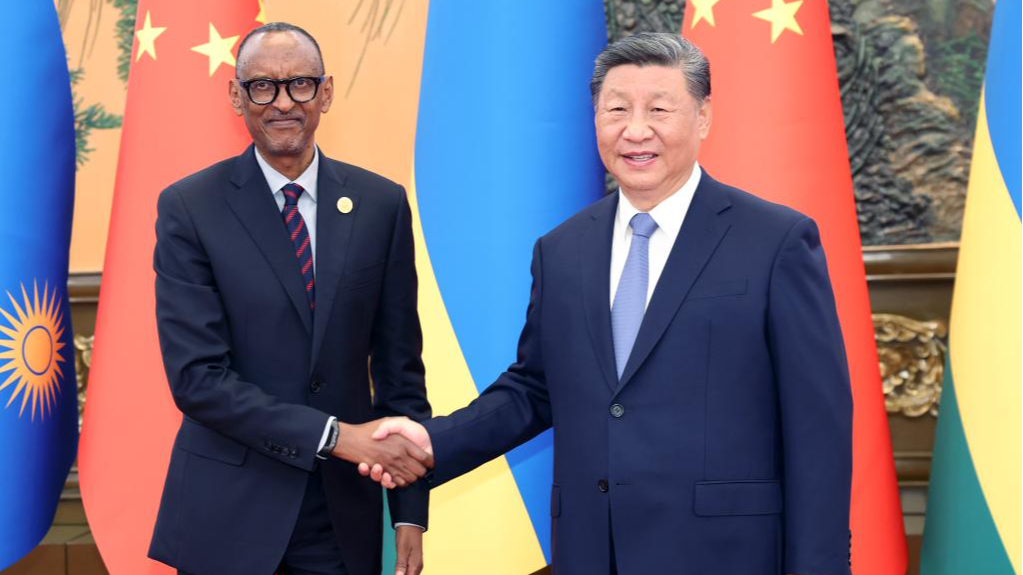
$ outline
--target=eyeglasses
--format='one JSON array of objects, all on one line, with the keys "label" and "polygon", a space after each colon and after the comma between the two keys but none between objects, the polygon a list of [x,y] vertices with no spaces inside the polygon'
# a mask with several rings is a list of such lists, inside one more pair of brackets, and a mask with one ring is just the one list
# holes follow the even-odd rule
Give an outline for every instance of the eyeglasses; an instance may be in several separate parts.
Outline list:
[{"label": "eyeglasses", "polygon": [[275,101],[279,93],[280,86],[284,85],[288,96],[296,103],[307,103],[316,97],[319,85],[324,81],[325,76],[314,77],[310,76],[302,76],[283,79],[259,78],[247,80],[238,80],[239,84],[244,88],[251,102],[258,105],[267,105]]}]

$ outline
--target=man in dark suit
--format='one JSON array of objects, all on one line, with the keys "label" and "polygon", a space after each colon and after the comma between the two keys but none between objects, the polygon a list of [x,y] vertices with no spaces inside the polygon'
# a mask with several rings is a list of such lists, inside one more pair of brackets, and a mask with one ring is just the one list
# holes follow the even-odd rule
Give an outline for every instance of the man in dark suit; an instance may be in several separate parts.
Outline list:
[{"label": "man in dark suit", "polygon": [[[674,34],[640,34],[611,45],[597,58],[592,82],[597,140],[602,161],[622,187],[537,240],[532,263],[532,293],[516,362],[468,407],[421,424],[395,419],[383,423],[375,436],[399,433],[432,450],[437,461],[431,483],[437,486],[515,447],[549,427],[554,426],[554,482],[551,495],[553,570],[556,575],[608,573],[637,574],[848,575],[851,465],[851,395],[841,333],[818,230],[808,217],[718,182],[696,165],[698,150],[711,125],[709,63],[696,46]],[[359,469],[389,484],[386,466]]]},{"label": "man in dark suit", "polygon": [[[324,157],[314,144],[314,132],[333,95],[332,78],[326,77],[318,44],[303,29],[276,22],[254,30],[239,46],[236,78],[229,83],[230,105],[243,118],[255,144],[244,152],[171,185],[159,197],[155,256],[157,315],[163,360],[174,399],[184,416],[174,447],[149,556],[193,575],[379,575],[381,567],[382,497],[380,486],[359,475],[351,461],[373,460],[398,474],[401,485],[425,474],[430,457],[407,440],[386,445],[370,440],[372,428],[362,423],[391,414],[422,420],[430,415],[424,384],[410,210],[403,188],[371,172]],[[427,524],[428,493],[423,483],[391,493],[390,508],[396,522],[399,572],[419,573],[422,565],[422,534]]]}]

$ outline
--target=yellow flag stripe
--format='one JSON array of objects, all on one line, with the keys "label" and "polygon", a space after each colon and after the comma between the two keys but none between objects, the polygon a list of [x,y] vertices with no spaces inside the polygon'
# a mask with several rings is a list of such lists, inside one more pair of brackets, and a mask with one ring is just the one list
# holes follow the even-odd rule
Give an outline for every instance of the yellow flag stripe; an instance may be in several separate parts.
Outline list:
[{"label": "yellow flag stripe", "polygon": [[[425,537],[424,556],[431,572],[455,575],[525,575],[541,568],[547,564],[506,459],[502,456],[467,475],[434,490],[431,495],[430,530]],[[424,361],[427,367],[428,392],[435,414],[446,414],[466,405],[477,396],[476,388],[444,305],[425,242],[416,197],[414,172],[408,192],[413,214],[413,226],[419,282],[419,308],[424,334]]]},{"label": "yellow flag stripe", "polygon": [[951,319],[950,346],[951,362],[963,427],[979,480],[997,528],[1016,573],[1021,573],[1021,459],[1021,402],[1023,398],[1023,371],[1020,360],[1023,335],[1021,300],[1023,273],[1020,222],[999,169],[990,138],[983,95],[980,107],[964,220]]}]

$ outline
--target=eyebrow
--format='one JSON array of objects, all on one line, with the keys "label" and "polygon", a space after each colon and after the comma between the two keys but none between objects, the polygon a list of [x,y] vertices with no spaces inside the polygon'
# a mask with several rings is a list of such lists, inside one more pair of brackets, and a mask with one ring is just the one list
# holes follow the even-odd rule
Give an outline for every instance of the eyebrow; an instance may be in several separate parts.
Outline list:
[{"label": "eyebrow", "polygon": [[[671,92],[661,90],[651,94],[652,98],[670,98],[673,96]],[[614,88],[609,88],[607,95],[608,97],[615,96],[621,97],[625,97],[625,93],[619,90]]]}]

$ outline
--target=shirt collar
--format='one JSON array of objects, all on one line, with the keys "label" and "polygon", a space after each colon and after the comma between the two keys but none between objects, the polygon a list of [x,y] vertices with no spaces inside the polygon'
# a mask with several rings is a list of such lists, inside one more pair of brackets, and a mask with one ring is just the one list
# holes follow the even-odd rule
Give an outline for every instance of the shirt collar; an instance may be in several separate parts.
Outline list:
[{"label": "shirt collar", "polygon": [[[702,171],[699,164],[695,164],[690,176],[680,189],[663,200],[649,212],[660,229],[667,233],[669,237],[676,237],[679,232],[691,201],[702,175]],[[619,188],[619,200],[617,214],[617,221],[619,228],[624,231],[630,229],[629,225],[632,218],[641,211],[634,207],[625,194]]]},{"label": "shirt collar", "polygon": [[[317,197],[318,168],[320,156],[318,146],[314,146],[314,156],[312,161],[307,168],[294,182],[303,188],[315,204]],[[292,181],[272,167],[261,155],[257,149],[255,152],[257,162],[273,194],[282,193],[280,189]]]}]

